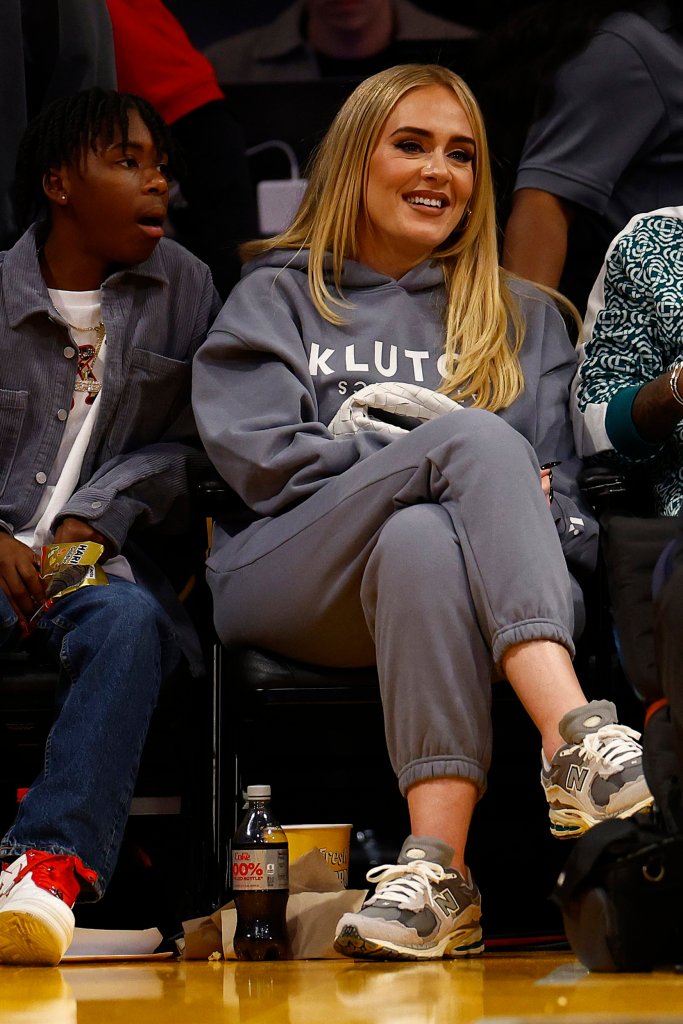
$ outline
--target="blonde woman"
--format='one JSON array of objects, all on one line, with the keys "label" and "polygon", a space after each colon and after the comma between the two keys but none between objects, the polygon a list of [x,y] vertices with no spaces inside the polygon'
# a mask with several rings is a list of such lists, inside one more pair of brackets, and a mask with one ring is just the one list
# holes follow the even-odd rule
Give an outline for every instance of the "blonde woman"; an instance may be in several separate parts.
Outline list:
[{"label": "blonde woman", "polygon": [[[582,607],[575,577],[593,568],[597,526],[579,505],[567,399],[576,358],[554,303],[530,285],[504,280],[497,266],[492,191],[484,130],[476,101],[460,78],[438,66],[401,66],[363,81],[340,111],[318,152],[303,206],[289,231],[247,247],[251,259],[194,363],[194,404],[200,431],[215,466],[252,512],[251,523],[218,523],[208,568],[222,642],[255,644],[305,661],[340,666],[378,665],[389,752],[410,811],[411,831],[396,865],[373,869],[377,890],[357,915],[345,915],[338,927],[337,949],[351,956],[416,959],[478,954],[482,948],[479,894],[464,860],[471,813],[484,788],[490,753],[491,680],[506,676],[541,732],[544,785],[555,835],[576,835],[604,817],[629,814],[649,802],[636,733],[616,724],[614,705],[602,700],[587,704],[572,666],[574,609]],[[549,464],[561,462],[551,488]]]}]

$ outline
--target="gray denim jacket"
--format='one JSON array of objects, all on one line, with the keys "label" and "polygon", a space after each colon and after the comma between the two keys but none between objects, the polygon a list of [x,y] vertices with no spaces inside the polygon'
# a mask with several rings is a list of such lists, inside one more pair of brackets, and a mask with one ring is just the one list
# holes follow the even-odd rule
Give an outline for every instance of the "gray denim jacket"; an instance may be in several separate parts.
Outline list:
[{"label": "gray denim jacket", "polygon": [[[188,660],[198,665],[197,641],[183,614],[168,585],[134,544],[136,531],[163,524],[163,533],[178,533],[189,526],[188,474],[208,463],[200,447],[190,407],[191,360],[221,306],[206,266],[174,242],[163,239],[145,263],[113,273],[102,285],[102,316],[107,330],[107,362],[98,415],[85,455],[78,487],[57,518],[73,515],[88,521],[128,558],[137,580],[160,599],[175,623]],[[35,225],[8,251],[0,255],[0,528],[12,533],[30,520],[38,505],[63,434],[72,396],[77,364],[76,351],[66,325],[51,302],[38,266]]]}]

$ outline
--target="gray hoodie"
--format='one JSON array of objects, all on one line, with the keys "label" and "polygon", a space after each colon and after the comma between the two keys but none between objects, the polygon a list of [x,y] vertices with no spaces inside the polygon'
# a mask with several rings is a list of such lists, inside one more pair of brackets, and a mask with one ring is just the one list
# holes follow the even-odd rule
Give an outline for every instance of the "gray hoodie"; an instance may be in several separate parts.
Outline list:
[{"label": "gray hoodie", "polygon": [[[428,259],[397,281],[354,261],[345,262],[341,293],[350,306],[339,310],[348,322],[339,328],[322,319],[311,302],[307,275],[308,253],[277,250],[249,263],[194,360],[193,399],[199,431],[215,467],[253,513],[249,518],[278,515],[308,498],[329,480],[392,441],[390,432],[362,432],[334,438],[326,426],[344,400],[357,388],[379,381],[411,382],[436,390],[441,382],[440,359],[443,351],[445,290],[440,265]],[[553,513],[567,559],[576,568],[593,569],[598,527],[580,503],[576,477],[581,464],[575,453],[568,411],[569,386],[576,368],[576,355],[558,310],[545,295],[526,282],[512,282],[526,321],[526,338],[520,355],[526,386],[519,398],[499,415],[531,442],[541,463],[562,460],[555,471]],[[223,524],[229,534],[256,527],[242,521]]]}]

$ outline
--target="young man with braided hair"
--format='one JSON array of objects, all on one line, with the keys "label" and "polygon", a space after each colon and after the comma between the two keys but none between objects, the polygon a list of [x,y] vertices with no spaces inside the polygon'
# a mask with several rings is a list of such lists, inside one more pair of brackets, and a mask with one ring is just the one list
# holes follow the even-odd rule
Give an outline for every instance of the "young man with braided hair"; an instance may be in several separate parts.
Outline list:
[{"label": "young man with braided hair", "polygon": [[[21,803],[16,820],[0,842],[0,963],[57,964],[72,941],[75,899],[100,897],[116,862],[146,732],[161,682],[185,656],[195,674],[201,669],[198,642],[166,580],[140,549],[145,540],[162,521],[165,533],[182,531],[187,525],[187,474],[204,463],[189,406],[190,363],[219,306],[207,266],[163,236],[168,197],[170,144],[166,127],[154,110],[138,97],[94,89],[55,102],[28,127],[18,158],[16,200],[19,217],[34,221],[14,247],[0,257],[0,644],[9,647],[31,635],[60,668],[60,710],[46,747],[43,769]],[[109,585],[81,588],[60,598],[34,621],[45,594],[35,561],[41,545],[51,542],[100,542]]]}]

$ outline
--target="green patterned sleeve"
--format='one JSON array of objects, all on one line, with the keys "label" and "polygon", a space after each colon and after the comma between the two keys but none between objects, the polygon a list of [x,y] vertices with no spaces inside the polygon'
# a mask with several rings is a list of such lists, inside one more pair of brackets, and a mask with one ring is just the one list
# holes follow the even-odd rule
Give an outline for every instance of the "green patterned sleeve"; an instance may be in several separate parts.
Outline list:
[{"label": "green patterned sleeve", "polygon": [[[680,286],[672,278],[670,244],[673,240],[668,218],[645,218],[640,220],[615,242],[593,291],[586,323],[588,338],[584,347],[574,390],[575,431],[581,454],[587,456],[602,451],[614,450],[630,458],[649,458],[662,446],[649,444],[640,437],[632,421],[631,412],[634,397],[642,386],[661,374],[675,358],[662,324],[661,314],[668,301],[665,293]],[[674,233],[677,240],[680,227],[677,221]],[[680,295],[677,304],[683,308]]]}]

